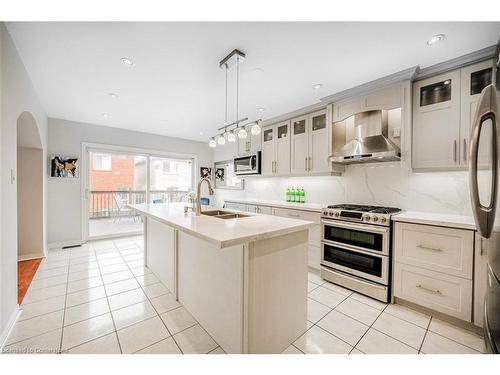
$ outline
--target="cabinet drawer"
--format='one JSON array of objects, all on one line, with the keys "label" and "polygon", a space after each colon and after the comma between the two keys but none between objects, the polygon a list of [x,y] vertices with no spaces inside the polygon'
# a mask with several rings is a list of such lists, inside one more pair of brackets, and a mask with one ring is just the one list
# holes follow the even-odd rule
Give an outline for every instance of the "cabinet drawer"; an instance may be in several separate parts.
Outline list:
[{"label": "cabinet drawer", "polygon": [[275,208],[274,211],[274,215],[278,216],[285,217],[293,218],[302,220],[313,221],[318,224],[320,223],[320,213],[313,212],[300,210],[298,209],[289,209]]},{"label": "cabinet drawer", "polygon": [[225,206],[228,210],[229,209],[240,211],[246,211],[246,206],[245,204],[230,202],[225,202]]},{"label": "cabinet drawer", "polygon": [[396,223],[395,228],[395,261],[401,263],[422,267],[427,269],[465,278],[472,279],[473,262],[474,235],[473,231],[405,223]]},{"label": "cabinet drawer", "polygon": [[472,302],[472,280],[468,280],[400,263],[395,263],[394,280],[394,295],[400,298],[463,320],[471,322]]}]

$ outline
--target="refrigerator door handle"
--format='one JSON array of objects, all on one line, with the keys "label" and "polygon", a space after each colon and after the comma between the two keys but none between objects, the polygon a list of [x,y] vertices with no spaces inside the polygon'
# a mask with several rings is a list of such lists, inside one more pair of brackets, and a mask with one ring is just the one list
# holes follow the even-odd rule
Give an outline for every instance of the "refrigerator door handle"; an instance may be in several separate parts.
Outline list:
[{"label": "refrigerator door handle", "polygon": [[[495,87],[491,85],[484,89],[478,104],[478,108],[475,117],[471,133],[469,153],[469,176],[472,208],[478,230],[481,235],[486,238],[490,237],[494,220],[497,189],[498,166],[497,163],[497,122],[496,113],[497,115],[495,92]],[[490,202],[488,206],[483,206],[480,201],[478,182],[478,159],[480,135],[483,123],[488,120],[492,120],[492,176],[490,196]]]}]

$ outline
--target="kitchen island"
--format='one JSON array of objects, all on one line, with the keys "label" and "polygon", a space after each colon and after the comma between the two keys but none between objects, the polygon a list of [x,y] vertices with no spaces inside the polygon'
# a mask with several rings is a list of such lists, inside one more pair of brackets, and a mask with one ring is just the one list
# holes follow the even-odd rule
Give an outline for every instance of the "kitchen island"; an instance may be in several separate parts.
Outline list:
[{"label": "kitchen island", "polygon": [[218,215],[215,209],[206,209],[199,217],[192,212],[184,213],[184,204],[142,204],[129,206],[145,217],[145,263],[175,295],[178,299],[227,353],[280,353],[306,331],[307,299],[307,261],[308,231],[313,222],[266,215],[241,213],[237,217]]}]

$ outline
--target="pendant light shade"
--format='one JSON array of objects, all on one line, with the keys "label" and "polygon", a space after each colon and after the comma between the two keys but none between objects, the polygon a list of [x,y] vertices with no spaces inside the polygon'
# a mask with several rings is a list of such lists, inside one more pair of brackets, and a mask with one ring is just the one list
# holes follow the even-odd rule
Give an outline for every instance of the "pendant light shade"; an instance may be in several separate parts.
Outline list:
[{"label": "pendant light shade", "polygon": [[259,135],[261,133],[261,129],[260,125],[256,123],[257,124],[252,125],[251,130],[251,134],[254,135]]},{"label": "pendant light shade", "polygon": [[209,142],[209,146],[210,148],[214,148],[218,145],[217,144],[214,138],[211,138]]},{"label": "pendant light shade", "polygon": [[218,138],[217,143],[220,145],[224,145],[226,143],[226,139],[225,139],[224,135],[220,135]]},{"label": "pendant light shade", "polygon": [[227,138],[228,142],[234,142],[236,141],[236,137],[234,133],[234,131],[232,131],[228,134]]},{"label": "pendant light shade", "polygon": [[242,139],[246,139],[248,134],[245,128],[241,128],[238,133],[238,138]]}]

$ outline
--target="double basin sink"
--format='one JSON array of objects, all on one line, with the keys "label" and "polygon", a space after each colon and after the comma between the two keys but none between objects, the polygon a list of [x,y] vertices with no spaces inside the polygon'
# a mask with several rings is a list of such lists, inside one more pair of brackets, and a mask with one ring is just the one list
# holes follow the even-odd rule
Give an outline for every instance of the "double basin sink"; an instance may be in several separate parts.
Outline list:
[{"label": "double basin sink", "polygon": [[227,211],[219,210],[215,210],[213,211],[206,211],[202,212],[202,215],[210,216],[222,219],[229,219],[242,218],[249,217],[252,215],[249,215]]}]

